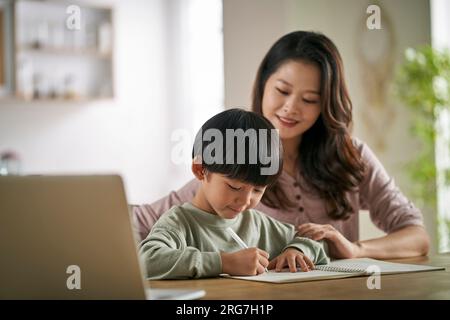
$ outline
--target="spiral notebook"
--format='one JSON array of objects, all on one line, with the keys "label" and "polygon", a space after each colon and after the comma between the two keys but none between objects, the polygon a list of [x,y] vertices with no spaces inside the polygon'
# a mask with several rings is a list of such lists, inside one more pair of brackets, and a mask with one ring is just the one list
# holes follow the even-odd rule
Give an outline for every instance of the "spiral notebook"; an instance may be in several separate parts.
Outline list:
[{"label": "spiral notebook", "polygon": [[445,270],[445,268],[426,265],[405,264],[399,263],[388,262],[367,258],[361,258],[359,259],[345,259],[333,261],[326,265],[316,265],[316,269],[308,272],[303,272],[299,269],[297,273],[291,273],[287,268],[281,272],[270,271],[256,276],[238,276],[222,275],[222,276],[236,279],[276,283],[298,282],[341,278],[372,275],[376,272],[382,275],[441,270]]}]

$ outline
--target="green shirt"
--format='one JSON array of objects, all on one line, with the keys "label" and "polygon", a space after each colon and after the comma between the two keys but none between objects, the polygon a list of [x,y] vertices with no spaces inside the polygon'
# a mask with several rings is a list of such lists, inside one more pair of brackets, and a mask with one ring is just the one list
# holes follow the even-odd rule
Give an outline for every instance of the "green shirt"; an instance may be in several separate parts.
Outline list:
[{"label": "green shirt", "polygon": [[299,249],[316,264],[327,264],[329,260],[321,243],[302,237],[296,237],[296,231],[293,225],[282,223],[256,210],[251,209],[243,212],[232,219],[225,219],[199,209],[188,203],[178,206],[174,206],[159,219],[145,240],[141,241],[140,256],[145,266],[149,279],[176,279],[210,277],[219,276],[222,272],[221,251],[228,252],[243,250],[225,229],[230,226],[249,247],[257,247],[269,253],[270,259],[274,258],[287,248],[292,247]]}]

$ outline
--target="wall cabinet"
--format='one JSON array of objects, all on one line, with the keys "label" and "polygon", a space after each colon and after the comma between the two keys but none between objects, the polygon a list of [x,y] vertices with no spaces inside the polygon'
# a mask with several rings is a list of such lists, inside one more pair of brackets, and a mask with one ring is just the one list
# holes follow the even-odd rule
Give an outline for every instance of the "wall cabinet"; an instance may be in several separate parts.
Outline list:
[{"label": "wall cabinet", "polygon": [[10,2],[13,17],[12,22],[12,41],[5,46],[12,46],[12,60],[5,64],[12,69],[11,94],[17,98],[31,101],[36,100],[57,100],[80,101],[110,98],[114,98],[113,63],[113,8],[101,7],[94,7],[75,2],[18,0]]}]

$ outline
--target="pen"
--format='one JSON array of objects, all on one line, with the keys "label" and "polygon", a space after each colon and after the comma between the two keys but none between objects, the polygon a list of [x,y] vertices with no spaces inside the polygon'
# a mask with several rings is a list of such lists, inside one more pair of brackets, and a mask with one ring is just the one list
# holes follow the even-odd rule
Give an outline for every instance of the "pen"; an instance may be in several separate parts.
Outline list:
[{"label": "pen", "polygon": [[[245,243],[234,231],[231,227],[227,227],[227,231],[231,236],[243,249],[247,249],[248,247]],[[265,272],[268,272],[268,270],[269,269],[265,268]]]}]

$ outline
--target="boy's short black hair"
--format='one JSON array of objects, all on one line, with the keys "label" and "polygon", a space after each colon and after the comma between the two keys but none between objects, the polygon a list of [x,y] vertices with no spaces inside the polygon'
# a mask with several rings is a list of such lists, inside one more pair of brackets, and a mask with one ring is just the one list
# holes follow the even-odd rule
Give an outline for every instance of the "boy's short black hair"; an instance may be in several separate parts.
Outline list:
[{"label": "boy's short black hair", "polygon": [[[234,108],[222,112],[214,116],[205,122],[197,134],[195,140],[192,157],[200,156],[202,166],[209,172],[222,174],[229,178],[234,179],[257,186],[265,186],[273,184],[282,172],[283,153],[280,138],[274,127],[266,118],[253,112],[246,111],[242,109]],[[222,144],[213,133],[222,135]],[[221,151],[212,146],[222,145]],[[231,136],[230,132],[235,132],[236,136]],[[205,159],[208,154],[212,157]],[[246,152],[242,156],[242,151]]]}]

